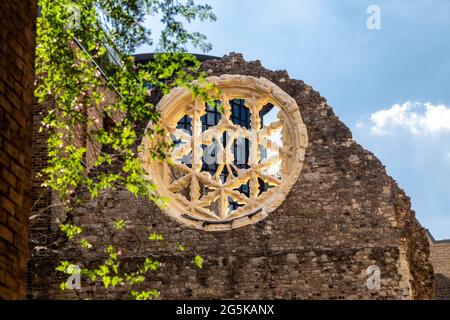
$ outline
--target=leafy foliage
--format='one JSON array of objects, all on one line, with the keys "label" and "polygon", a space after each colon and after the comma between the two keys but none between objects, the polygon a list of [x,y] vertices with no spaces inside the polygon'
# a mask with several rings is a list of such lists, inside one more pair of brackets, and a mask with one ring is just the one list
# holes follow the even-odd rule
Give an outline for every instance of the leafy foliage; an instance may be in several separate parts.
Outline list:
[{"label": "leafy foliage", "polygon": [[76,236],[82,232],[82,230],[80,227],[69,224],[61,224],[60,227],[61,231],[65,233],[68,239],[72,239]]},{"label": "leafy foliage", "polygon": [[117,230],[123,230],[121,229],[125,228],[126,224],[124,220],[123,219],[119,219],[114,222],[114,228]]},{"label": "leafy foliage", "polygon": [[185,251],[185,247],[181,244],[178,242],[177,241],[176,246],[178,252],[183,252]]},{"label": "leafy foliage", "polygon": [[[87,190],[92,198],[98,197],[103,190],[123,186],[136,196],[146,197],[160,205],[164,205],[169,200],[158,197],[155,184],[147,179],[138,156],[139,124],[143,121],[151,121],[154,127],[146,133],[157,141],[158,136],[164,136],[165,132],[158,125],[159,115],[149,98],[149,85],[165,94],[176,86],[184,86],[190,89],[193,95],[207,101],[214,89],[198,71],[200,64],[195,57],[186,53],[187,48],[191,46],[207,51],[212,47],[201,33],[188,32],[181,21],[205,20],[216,20],[210,5],[196,5],[193,0],[182,1],[160,0],[39,0],[40,14],[37,25],[36,72],[37,76],[35,94],[38,103],[45,107],[40,130],[47,132],[48,161],[47,166],[40,174],[45,177],[44,187],[48,187],[57,192],[66,215],[70,217],[81,200],[77,198],[78,190]],[[121,274],[118,258],[120,253],[110,244],[106,249],[107,259],[94,269],[83,268],[81,272],[94,282],[98,280],[107,288],[122,285],[133,286],[142,282],[148,272],[157,270],[160,263],[147,259],[138,271]],[[145,65],[136,65],[130,55],[139,45],[152,43],[151,33],[144,23],[146,15],[159,16],[165,27],[162,32],[154,59]],[[83,228],[66,222],[59,227],[69,240],[77,238],[80,248],[102,250],[81,236]],[[150,152],[151,158],[165,160],[172,145],[162,142],[158,142]],[[158,297],[157,291],[133,291],[130,295],[137,299],[149,299]],[[67,273],[74,265],[64,260],[56,270]],[[125,220],[116,220],[114,224],[116,231],[125,231]],[[153,234],[148,237],[153,241],[163,241],[163,235]],[[112,125],[107,127],[102,124],[104,119],[112,119]],[[196,258],[196,264],[201,266],[200,260]],[[193,84],[194,79],[200,80]]]},{"label": "leafy foliage", "polygon": [[149,235],[148,239],[152,241],[160,241],[164,240],[164,236],[161,234],[153,233]]},{"label": "leafy foliage", "polygon": [[197,254],[194,258],[193,263],[198,267],[196,268],[202,269],[203,267],[203,263],[204,261],[202,257],[198,255]]}]

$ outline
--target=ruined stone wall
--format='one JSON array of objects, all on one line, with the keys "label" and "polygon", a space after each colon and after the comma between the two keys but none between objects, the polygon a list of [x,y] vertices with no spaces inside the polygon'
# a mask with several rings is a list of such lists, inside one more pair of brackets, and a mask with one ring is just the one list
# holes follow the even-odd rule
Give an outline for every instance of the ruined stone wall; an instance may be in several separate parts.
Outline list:
[{"label": "ruined stone wall", "polygon": [[[409,198],[386,173],[385,168],[377,158],[352,140],[351,132],[335,115],[325,99],[302,81],[291,79],[285,71],[271,71],[263,68],[259,62],[245,62],[240,55],[232,54],[221,59],[203,62],[203,68],[209,75],[240,74],[268,78],[296,100],[308,131],[309,143],[303,169],[298,180],[282,205],[265,219],[253,225],[224,232],[208,232],[190,229],[173,221],[147,200],[135,198],[125,190],[105,191],[98,199],[91,201],[86,194],[83,206],[74,213],[73,222],[85,228],[85,237],[96,246],[112,243],[120,250],[124,266],[131,268],[148,256],[165,263],[160,271],[151,276],[143,287],[160,289],[162,299],[271,299],[275,298],[300,299],[426,299],[434,297],[433,269],[429,261],[429,245],[423,229],[418,225],[410,208]],[[45,235],[49,240],[34,252],[30,274],[31,297],[39,299],[59,298],[68,299],[87,298],[102,299],[107,298],[128,299],[128,291],[121,288],[106,291],[91,285],[83,278],[81,290],[59,290],[59,283],[66,278],[53,272],[60,258],[74,263],[93,264],[103,257],[96,249],[85,251],[66,241],[60,233],[52,232]],[[366,284],[366,269],[375,264],[381,269],[381,289],[371,291]],[[127,231],[114,231],[113,224],[117,218],[127,221]],[[163,233],[165,240],[154,242],[146,239],[151,232]],[[191,262],[197,253],[204,258],[203,268],[199,269]],[[177,243],[184,244],[185,252],[177,252]]]},{"label": "ruined stone wall", "polygon": [[9,0],[0,2],[0,299],[21,299],[26,297],[26,268],[29,255],[28,246],[28,215],[30,206],[31,160],[31,145],[34,66],[35,30],[36,0]]}]

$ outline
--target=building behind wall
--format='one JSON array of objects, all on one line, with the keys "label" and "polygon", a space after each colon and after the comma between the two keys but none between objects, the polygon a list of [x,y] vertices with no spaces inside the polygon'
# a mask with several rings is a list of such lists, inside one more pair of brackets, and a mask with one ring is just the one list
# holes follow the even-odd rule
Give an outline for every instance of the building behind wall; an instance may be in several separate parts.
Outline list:
[{"label": "building behind wall", "polygon": [[434,268],[435,284],[435,295],[436,299],[445,300],[450,300],[450,240],[435,240],[431,234],[427,229],[427,234],[430,244],[430,260]]}]

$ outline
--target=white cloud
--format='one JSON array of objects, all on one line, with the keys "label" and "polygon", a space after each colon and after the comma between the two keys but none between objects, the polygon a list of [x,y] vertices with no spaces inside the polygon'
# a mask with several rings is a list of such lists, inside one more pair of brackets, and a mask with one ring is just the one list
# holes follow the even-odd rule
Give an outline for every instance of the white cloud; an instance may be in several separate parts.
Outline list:
[{"label": "white cloud", "polygon": [[431,103],[414,103],[408,101],[403,104],[394,104],[391,108],[381,110],[372,114],[370,118],[371,120],[371,132],[375,134],[387,134],[398,128],[407,130],[416,135],[427,133],[450,132],[450,108],[442,104],[434,105]]}]

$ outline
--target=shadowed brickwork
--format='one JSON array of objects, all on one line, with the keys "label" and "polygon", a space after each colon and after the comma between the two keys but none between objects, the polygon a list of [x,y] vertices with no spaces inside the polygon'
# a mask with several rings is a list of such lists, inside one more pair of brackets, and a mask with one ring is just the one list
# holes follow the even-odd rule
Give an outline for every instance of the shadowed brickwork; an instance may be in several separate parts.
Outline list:
[{"label": "shadowed brickwork", "polygon": [[430,245],[430,260],[434,267],[435,281],[436,299],[450,300],[450,240],[442,240],[436,241],[429,232],[427,232]]},{"label": "shadowed brickwork", "polygon": [[[433,269],[429,261],[429,245],[424,231],[416,221],[408,198],[392,178],[387,175],[384,167],[378,159],[355,142],[348,128],[337,118],[323,97],[302,81],[290,79],[286,71],[271,71],[262,67],[259,61],[247,62],[239,54],[232,54],[221,59],[203,62],[203,68],[209,75],[236,74],[264,77],[273,82],[296,100],[308,131],[309,141],[304,166],[299,178],[282,205],[265,219],[254,225],[223,232],[207,232],[188,228],[170,219],[152,204],[143,199],[136,199],[125,190],[105,191],[98,199],[91,201],[86,194],[82,207],[76,210],[73,221],[84,228],[86,238],[97,246],[112,243],[121,251],[124,265],[131,268],[147,256],[165,263],[159,272],[150,278],[143,288],[161,290],[161,299],[201,299],[214,298],[237,299],[428,299],[434,297]],[[60,258],[89,265],[102,258],[98,251],[84,251],[67,242],[61,233],[41,224],[33,232],[33,258],[30,264],[30,297],[41,299],[59,298],[66,299],[89,298],[102,299],[107,298],[128,299],[128,291],[121,288],[106,291],[90,285],[82,278],[82,289],[59,291],[59,284],[64,278],[53,270]],[[375,264],[381,271],[381,288],[368,289],[366,270]],[[113,223],[116,219],[124,219],[132,232],[119,232],[114,230]],[[146,239],[151,232],[163,233],[165,241],[153,242]],[[198,269],[191,261],[197,253],[205,259],[203,269]],[[177,241],[186,247],[185,252],[176,252]],[[51,217],[51,210],[42,213]]]},{"label": "shadowed brickwork", "polygon": [[31,144],[34,68],[35,30],[36,0],[1,0],[0,5],[0,299],[21,299],[26,297],[26,269],[29,256],[28,245],[28,214],[30,206],[31,160]]}]

